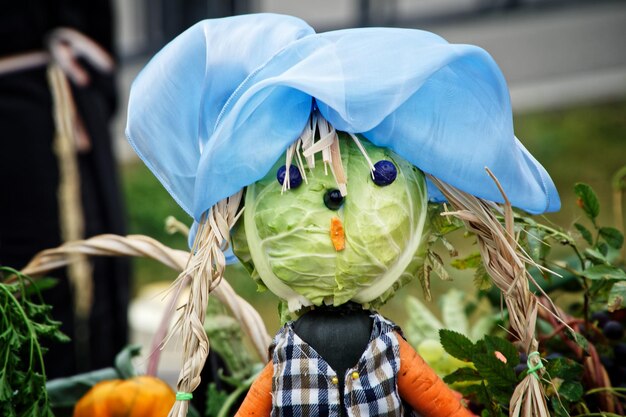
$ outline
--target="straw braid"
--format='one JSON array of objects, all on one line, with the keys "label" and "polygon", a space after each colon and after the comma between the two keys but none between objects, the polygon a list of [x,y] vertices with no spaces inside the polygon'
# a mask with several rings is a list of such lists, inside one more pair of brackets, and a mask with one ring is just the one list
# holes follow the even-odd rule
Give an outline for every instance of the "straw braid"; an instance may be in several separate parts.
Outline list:
[{"label": "straw braid", "polygon": [[[96,236],[86,240],[68,242],[56,248],[45,250],[37,254],[21,272],[27,275],[34,277],[43,275],[49,271],[65,266],[72,262],[74,254],[81,254],[89,256],[131,256],[151,258],[177,271],[183,271],[189,259],[189,252],[170,248],[147,236],[139,235],[121,236],[108,234]],[[259,314],[246,300],[237,295],[227,281],[223,280],[213,291],[217,299],[228,308],[241,325],[243,330],[251,340],[259,359],[266,360],[268,347],[271,339]],[[160,327],[169,328],[169,308],[164,317]],[[162,340],[156,336],[154,346],[158,347],[162,345]]]},{"label": "straw braid", "polygon": [[[533,264],[532,260],[519,251],[513,228],[513,214],[511,205],[492,173],[488,171],[502,192],[505,202],[502,208],[505,220],[504,227],[493,212],[499,209],[496,205],[464,192],[431,176],[428,176],[457,211],[444,213],[461,219],[469,231],[475,233],[484,265],[494,283],[501,291],[508,309],[513,336],[517,338],[521,347],[529,356],[533,368],[542,362],[539,355],[530,355],[539,348],[535,333],[538,306],[537,297],[529,290],[529,282],[532,278],[526,269],[526,264]],[[539,378],[529,373],[517,386],[510,401],[510,416],[541,417],[549,417],[543,386]],[[539,375],[543,374],[543,369],[537,369]]]},{"label": "straw braid", "polygon": [[[200,383],[200,375],[209,352],[209,341],[203,326],[208,300],[209,293],[219,284],[222,279],[225,266],[225,257],[223,251],[229,240],[229,231],[234,225],[238,217],[237,213],[242,195],[241,191],[232,196],[217,203],[205,215],[197,233],[189,261],[185,269],[173,285],[184,286],[188,276],[191,280],[191,288],[188,301],[182,307],[182,312],[174,326],[173,332],[180,329],[183,339],[183,365],[178,377],[177,392],[184,394],[191,394]],[[177,396],[177,400],[169,414],[170,417],[186,417],[189,403],[187,395]]]}]

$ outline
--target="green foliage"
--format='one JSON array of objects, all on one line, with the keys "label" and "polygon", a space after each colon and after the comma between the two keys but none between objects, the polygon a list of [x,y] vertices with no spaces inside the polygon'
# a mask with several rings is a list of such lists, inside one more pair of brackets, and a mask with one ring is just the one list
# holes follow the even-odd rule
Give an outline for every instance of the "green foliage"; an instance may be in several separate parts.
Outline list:
[{"label": "green foliage", "polygon": [[0,284],[0,415],[10,417],[53,416],[45,384],[46,379],[43,359],[44,349],[40,343],[41,338],[65,343],[69,338],[59,331],[60,322],[52,320],[50,315],[51,307],[44,304],[35,282],[15,270],[5,267],[0,267],[0,276],[5,275],[10,278]]},{"label": "green foliage", "polygon": [[225,368],[218,370],[220,378],[229,389],[218,389],[217,383],[210,383],[207,388],[207,399],[204,411],[205,417],[227,417],[234,414],[231,410],[236,402],[242,398],[262,369],[262,365],[254,362],[243,340],[243,333],[239,322],[227,313],[225,307],[214,298],[210,298],[207,310],[204,327],[211,344],[211,348],[224,362]]},{"label": "green foliage", "polygon": [[249,352],[241,346],[245,346],[242,329],[237,321],[231,316],[227,314],[224,307],[214,298],[210,298],[204,325],[205,330],[211,343],[211,349],[217,353],[225,363],[226,369],[229,375],[237,380],[244,380],[252,374],[255,365]]},{"label": "green foliage", "polygon": [[583,394],[583,387],[581,382],[583,371],[583,367],[575,361],[564,357],[560,357],[549,361],[546,366],[546,372],[552,379],[553,386],[550,387],[557,390],[552,392],[551,405],[556,416],[567,416],[571,405],[581,401]]},{"label": "green foliage", "polygon": [[204,417],[228,417],[234,414],[233,408],[236,402],[243,397],[262,370],[262,366],[255,366],[253,374],[245,379],[237,377],[227,377],[222,374],[220,375],[223,381],[232,386],[232,390],[222,390],[218,389],[216,384],[212,383],[208,385],[207,394],[207,399]]},{"label": "green foliage", "polygon": [[447,329],[440,329],[439,334],[441,343],[445,350],[454,357],[462,361],[471,362],[474,354],[475,347],[472,341],[464,335]]},{"label": "green foliage", "polygon": [[608,304],[607,311],[612,312],[626,308],[626,281],[621,281],[614,284],[611,288],[609,292],[607,306]]},{"label": "green foliage", "polygon": [[600,212],[600,206],[599,201],[596,194],[591,187],[587,184],[581,183],[577,183],[574,187],[574,191],[577,197],[578,197],[577,202],[578,206],[583,209],[588,218],[594,223]]},{"label": "green foliage", "polygon": [[[622,283],[612,290],[615,284],[626,281],[626,273],[619,257],[619,249],[623,248],[624,240],[623,232],[613,227],[599,225],[600,204],[595,192],[588,184],[578,183],[574,187],[574,192],[577,197],[577,204],[590,224],[575,223],[576,234],[551,225],[540,223],[522,213],[518,213],[515,218],[517,230],[523,232],[521,244],[534,261],[568,277],[560,282],[566,282],[573,279],[578,281],[584,290],[583,319],[588,320],[592,310],[602,306],[606,309],[620,309],[624,304]],[[539,237],[542,245],[548,248],[557,245],[564,246],[572,251],[572,255],[566,262],[549,256],[549,250],[533,250]],[[553,290],[558,284],[553,287],[544,287],[544,289]],[[554,278],[544,276],[548,281]]]},{"label": "green foliage", "polygon": [[208,385],[206,400],[205,415],[207,417],[218,417],[223,405],[226,401],[229,395],[226,391],[218,389],[216,383],[213,382]]},{"label": "green foliage", "polygon": [[[398,171],[395,181],[387,187],[379,187],[370,178],[359,174],[368,170],[367,160],[361,157],[361,152],[352,140],[341,140],[341,153],[351,161],[346,167],[351,197],[345,199],[341,208],[341,220],[345,229],[346,248],[339,252],[332,245],[329,235],[330,222],[338,214],[325,205],[324,196],[327,191],[337,187],[334,178],[326,175],[322,163],[308,169],[308,183],[283,194],[275,174],[284,161],[278,161],[265,177],[246,188],[244,213],[233,234],[233,252],[246,262],[252,260],[254,271],[272,292],[289,303],[290,310],[294,311],[303,305],[342,304],[350,300],[379,307],[400,287],[412,279],[423,264],[428,233],[428,205],[424,175],[412,165],[386,149],[376,147],[363,139],[362,145],[372,159],[393,161]],[[433,272],[445,278],[442,259],[435,252],[427,255]]]},{"label": "green foliage", "polygon": [[[519,362],[517,351],[513,345],[503,338],[488,336],[474,343],[462,334],[450,330],[442,329],[440,333],[441,342],[446,352],[458,359],[472,364],[473,368],[460,368],[444,378],[445,383],[456,384],[455,388],[475,404],[484,406],[483,415],[499,417],[508,409],[508,401],[512,396],[517,380],[514,368]],[[500,358],[506,358],[506,362]]]},{"label": "green foliage", "polygon": [[[517,384],[526,374],[526,370],[517,375],[516,368],[522,363],[516,349],[512,343],[500,337],[488,336],[474,343],[463,335],[453,331],[442,329],[440,332],[441,342],[446,352],[461,360],[467,362],[469,366],[460,368],[445,377],[444,381],[460,392],[475,405],[482,407],[482,416],[499,417],[507,415],[509,401]],[[561,357],[547,361],[545,377],[541,379],[551,399],[549,402],[555,415],[567,415],[571,405],[580,402],[583,396],[582,375],[582,366],[571,359]]]},{"label": "green foliage", "polygon": [[624,237],[622,233],[618,230],[614,228],[610,227],[602,227],[598,229],[599,237],[605,240],[607,244],[611,247],[615,249],[620,249],[623,245],[624,241]]},{"label": "green foliage", "polygon": [[[611,314],[605,320],[623,321],[626,310],[626,269],[618,251],[624,247],[624,235],[619,229],[601,224],[601,203],[591,186],[578,182],[574,188],[578,209],[582,210],[583,220],[574,224],[574,231],[568,231],[520,212],[515,213],[515,229],[520,238],[521,248],[539,265],[563,275],[556,279],[539,269],[530,270],[544,291],[566,290],[579,292],[582,303],[572,303],[567,310],[575,315],[568,319],[572,324],[574,331],[556,321],[551,323],[538,319],[538,336],[541,341],[540,350],[544,357],[554,354],[562,356],[547,361],[545,372],[538,371],[547,394],[550,411],[553,415],[565,417],[574,414],[611,411],[610,400],[589,397],[592,402],[584,401],[585,391],[606,384],[607,380],[597,381],[598,369],[618,359],[613,352],[614,346],[624,346],[624,337],[616,330],[612,336],[605,335],[599,323],[591,321],[592,313]],[[513,388],[526,373],[520,369],[529,367],[519,362],[517,350],[507,340],[489,335],[475,343],[462,334],[448,330],[440,330],[441,342],[447,353],[470,364],[470,368],[461,368],[445,377],[445,381],[452,384],[475,405],[482,406],[482,416],[500,416],[507,411]],[[484,289],[490,278],[480,278],[485,268],[478,253],[473,253],[466,257],[453,261],[451,265],[460,270],[473,268],[477,269],[475,280],[476,288]],[[618,370],[607,368],[608,374],[615,384],[620,382]],[[588,366],[587,375],[592,372],[582,384],[583,365]],[[571,256],[563,258],[564,249],[571,251]],[[507,362],[497,359],[495,352],[505,358]],[[553,249],[560,246],[558,253]],[[579,285],[570,286],[572,281]],[[609,386],[608,391],[615,390]]]},{"label": "green foliage", "polygon": [[452,281],[451,276],[445,268],[443,260],[439,254],[435,251],[435,245],[440,244],[448,252],[449,257],[454,257],[458,256],[458,251],[451,242],[447,239],[447,235],[462,228],[463,224],[460,220],[452,216],[444,215],[446,208],[443,204],[428,204],[428,220],[431,231],[427,241],[426,254],[423,264],[417,272],[417,276],[422,288],[425,297],[429,302],[432,298],[430,287],[431,278],[433,274],[445,281]]},{"label": "green foliage", "polygon": [[578,223],[573,224],[575,227],[584,239],[589,245],[593,245],[593,237],[590,231],[584,226]]}]

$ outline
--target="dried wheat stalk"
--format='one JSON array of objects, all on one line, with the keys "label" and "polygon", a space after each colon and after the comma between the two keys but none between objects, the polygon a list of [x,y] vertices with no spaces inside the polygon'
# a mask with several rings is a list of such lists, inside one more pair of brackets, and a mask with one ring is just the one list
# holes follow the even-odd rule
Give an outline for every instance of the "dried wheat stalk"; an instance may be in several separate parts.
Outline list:
[{"label": "dried wheat stalk", "polygon": [[[80,176],[77,158],[77,136],[76,125],[77,114],[70,86],[65,74],[58,64],[50,63],[48,70],[48,79],[51,89],[54,106],[55,137],[53,147],[58,160],[59,174],[58,202],[59,206],[61,234],[64,242],[80,239],[84,238],[84,219],[82,207],[80,185]],[[89,317],[93,296],[92,267],[86,258],[79,254],[72,254],[74,258],[68,267],[68,276],[72,285],[75,310],[78,317],[84,318]]]},{"label": "dried wheat stalk", "polygon": [[[69,242],[56,248],[45,250],[37,254],[22,271],[25,275],[34,276],[40,276],[52,270],[68,265],[72,261],[74,253],[89,256],[123,256],[144,257],[156,260],[177,271],[183,271],[189,259],[189,252],[170,248],[147,236],[137,235],[121,236],[108,234],[96,236],[85,240]],[[214,293],[218,300],[226,306],[241,324],[244,331],[250,338],[257,354],[262,360],[266,360],[270,338],[263,321],[256,310],[245,300],[236,294],[228,282],[224,280],[221,284],[214,289]]]},{"label": "dried wheat stalk", "polygon": [[[529,290],[529,282],[532,278],[526,269],[526,265],[535,263],[521,252],[515,238],[513,227],[513,214],[511,205],[493,174],[488,171],[500,189],[505,201],[502,207],[468,194],[431,176],[429,177],[441,191],[456,211],[443,214],[452,215],[463,221],[467,229],[475,234],[484,265],[496,286],[501,290],[508,310],[512,332],[522,350],[527,354],[537,351],[538,345],[535,333],[538,305],[537,297]],[[539,377],[545,372],[540,368],[536,374],[530,373],[518,384],[510,401],[510,416],[545,417],[549,416],[544,390]],[[533,366],[539,364],[541,360],[538,355],[531,355],[530,360]],[[504,227],[495,215],[498,210],[504,215],[505,221]]]}]

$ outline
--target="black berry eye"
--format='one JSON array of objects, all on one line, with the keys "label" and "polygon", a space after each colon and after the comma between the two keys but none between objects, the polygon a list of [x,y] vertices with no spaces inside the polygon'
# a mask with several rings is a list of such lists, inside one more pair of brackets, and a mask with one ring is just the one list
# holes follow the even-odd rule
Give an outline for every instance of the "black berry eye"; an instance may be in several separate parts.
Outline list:
[{"label": "black berry eye", "polygon": [[332,190],[328,190],[324,195],[324,203],[326,207],[332,210],[338,210],[344,202],[344,198],[341,194],[339,190],[334,189]]},{"label": "black berry eye", "polygon": [[[293,189],[299,187],[302,183],[302,177],[300,172],[298,168],[294,165],[290,165],[289,170],[289,188]],[[278,169],[276,177],[278,182],[282,186],[285,180],[286,168],[285,164]]]},{"label": "black berry eye", "polygon": [[374,183],[379,186],[386,186],[392,183],[396,179],[397,175],[397,170],[395,166],[392,162],[386,160],[382,160],[374,164],[373,179]]}]

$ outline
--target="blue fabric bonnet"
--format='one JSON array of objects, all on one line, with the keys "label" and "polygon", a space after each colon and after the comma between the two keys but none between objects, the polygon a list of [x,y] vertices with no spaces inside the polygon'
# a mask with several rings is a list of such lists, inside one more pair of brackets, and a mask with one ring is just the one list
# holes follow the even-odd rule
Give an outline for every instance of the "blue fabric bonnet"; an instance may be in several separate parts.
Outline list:
[{"label": "blue fabric bonnet", "polygon": [[[478,46],[449,43],[437,35],[422,30],[390,28],[363,28],[317,33],[304,21],[290,16],[271,14],[253,14],[199,22],[170,42],[142,70],[131,86],[126,134],[133,148],[182,208],[197,221],[215,203],[263,177],[299,135],[308,119],[314,99],[323,116],[338,130],[361,134],[375,145],[389,148],[422,170],[462,190],[482,198],[502,202],[500,192],[485,171],[486,166],[495,174],[513,205],[533,214],[559,210],[559,195],[548,174],[514,135],[510,99],[505,79],[491,56]],[[441,201],[442,197],[435,187],[429,186],[429,195],[432,201]]]}]

